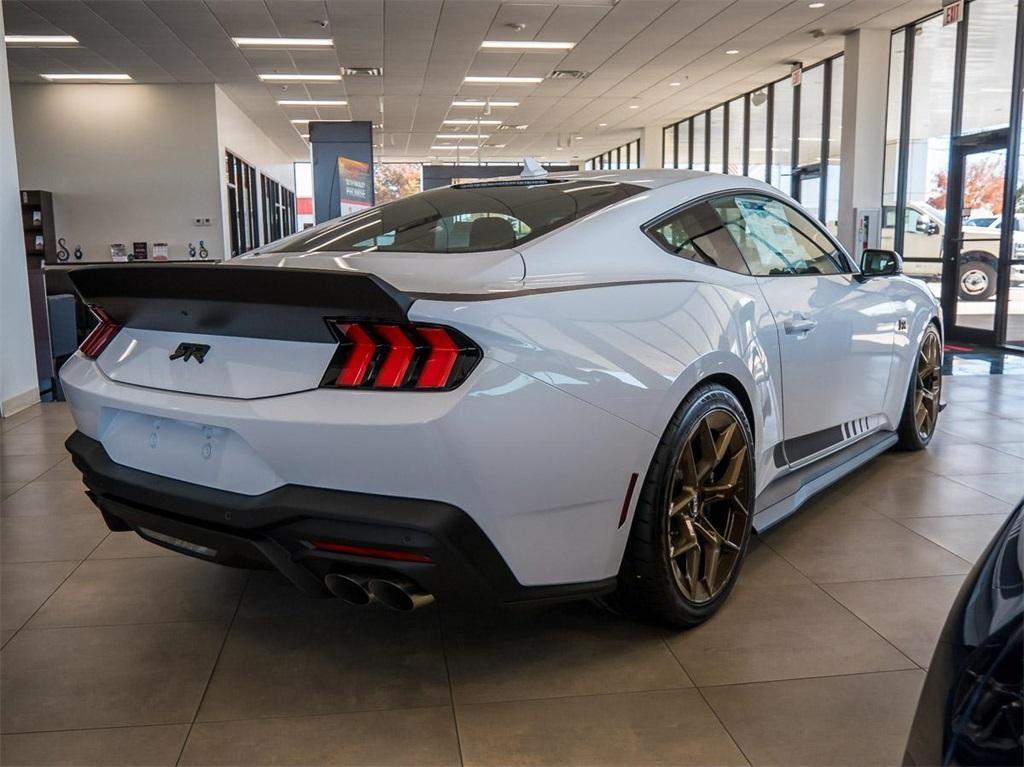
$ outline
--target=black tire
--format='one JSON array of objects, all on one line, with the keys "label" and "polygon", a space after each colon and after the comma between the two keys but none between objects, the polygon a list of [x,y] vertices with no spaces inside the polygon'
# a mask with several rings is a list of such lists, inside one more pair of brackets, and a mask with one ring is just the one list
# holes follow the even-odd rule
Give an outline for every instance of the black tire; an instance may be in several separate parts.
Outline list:
[{"label": "black tire", "polygon": [[[749,422],[739,401],[733,393],[723,386],[712,384],[699,387],[689,394],[673,416],[654,455],[639,497],[619,578],[617,591],[600,602],[610,609],[651,618],[678,628],[695,626],[708,619],[727,598],[735,582],[750,539],[754,497],[753,443]],[[738,541],[728,552],[731,569],[724,585],[706,600],[694,601],[684,595],[678,568],[669,554],[672,522],[669,518],[670,495],[680,479],[677,469],[683,451],[708,414],[721,419],[725,415],[714,411],[723,411],[732,417],[739,428],[731,431],[733,440],[742,440],[742,449],[736,448],[729,458],[729,464],[742,465],[743,479],[735,491],[745,509],[742,522],[728,523],[726,527]],[[712,465],[707,478],[711,481],[719,469]],[[731,501],[728,514],[733,514]],[[701,501],[700,506],[712,506]],[[726,482],[721,475],[717,481]],[[693,509],[699,508],[695,499]]]},{"label": "black tire", "polygon": [[997,274],[994,267],[986,262],[978,261],[970,261],[960,265],[958,280],[959,299],[969,301],[980,301],[990,299],[996,292]]},{"label": "black tire", "polygon": [[[907,451],[915,451],[925,449],[932,439],[939,412],[938,405],[941,398],[942,379],[941,363],[922,380],[922,357],[929,345],[941,351],[941,339],[937,326],[929,322],[915,355],[913,371],[911,375],[904,406],[897,432],[899,440],[896,448]],[[921,386],[929,387],[935,400],[934,412],[926,430],[919,428],[917,416],[919,404],[918,399],[918,391]]]}]

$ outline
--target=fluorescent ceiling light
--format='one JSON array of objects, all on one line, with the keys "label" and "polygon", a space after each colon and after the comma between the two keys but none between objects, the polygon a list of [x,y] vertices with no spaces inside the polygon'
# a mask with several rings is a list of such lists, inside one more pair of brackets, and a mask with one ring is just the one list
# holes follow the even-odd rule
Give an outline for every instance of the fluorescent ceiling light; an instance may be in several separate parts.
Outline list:
[{"label": "fluorescent ceiling light", "polygon": [[345,100],[328,100],[318,99],[302,100],[293,99],[289,100],[278,100],[277,103],[283,106],[345,106],[349,103]]},{"label": "fluorescent ceiling light", "polygon": [[333,39],[329,38],[275,38],[253,37],[232,37],[234,44],[239,47],[247,46],[252,47],[333,47]]},{"label": "fluorescent ceiling light", "polygon": [[314,118],[300,118],[298,119],[292,119],[289,121],[293,124],[303,124],[308,123]]},{"label": "fluorescent ceiling light", "polygon": [[432,145],[430,150],[452,150],[462,148],[457,145]]},{"label": "fluorescent ceiling light", "polygon": [[639,109],[641,105],[633,104],[628,106],[631,109]]},{"label": "fluorescent ceiling light", "polygon": [[677,87],[681,85],[681,82],[670,82],[670,84],[669,85],[673,87]]},{"label": "fluorescent ceiling light", "polygon": [[467,139],[485,139],[489,138],[490,134],[478,134],[480,135],[469,133],[458,133],[450,134],[446,133],[444,134],[437,134],[435,138],[442,139],[454,139],[458,140]]},{"label": "fluorescent ceiling light", "polygon": [[71,45],[76,45],[78,41],[75,37],[68,35],[25,35],[9,34],[4,37],[5,44],[10,45],[41,46],[56,45],[54,46]]},{"label": "fluorescent ceiling light", "polygon": [[500,120],[493,120],[461,119],[446,119],[441,122],[447,125],[499,125],[503,122]]},{"label": "fluorescent ceiling light", "polygon": [[288,81],[292,82],[311,81],[341,81],[342,78],[340,74],[335,75],[319,74],[274,74],[259,74],[258,77],[261,81]]},{"label": "fluorescent ceiling light", "polygon": [[813,2],[808,5],[809,8],[813,9],[817,9],[821,8],[825,6],[825,2]]},{"label": "fluorescent ceiling light", "polygon": [[499,76],[466,76],[463,82],[470,83],[493,83],[516,84],[536,84],[542,82],[544,78],[540,77]]},{"label": "fluorescent ceiling light", "polygon": [[725,51],[726,55],[735,55],[739,53],[739,50],[735,49],[730,49]]},{"label": "fluorescent ceiling light", "polygon": [[500,107],[519,107],[519,101],[501,101],[493,100],[489,101],[473,100],[452,101],[452,107],[484,107],[488,106],[497,108]]},{"label": "fluorescent ceiling light", "polygon": [[571,50],[576,44],[572,42],[553,42],[531,41],[506,41],[486,40],[481,43],[481,49],[511,49],[534,50]]},{"label": "fluorescent ceiling light", "polygon": [[131,75],[125,74],[83,74],[76,73],[72,74],[43,74],[40,76],[49,81],[132,81]]}]

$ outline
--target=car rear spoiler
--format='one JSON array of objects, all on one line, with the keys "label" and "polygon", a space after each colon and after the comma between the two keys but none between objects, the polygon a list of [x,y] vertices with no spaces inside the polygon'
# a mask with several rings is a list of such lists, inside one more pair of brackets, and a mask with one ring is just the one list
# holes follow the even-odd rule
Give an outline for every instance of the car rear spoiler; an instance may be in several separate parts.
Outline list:
[{"label": "car rear spoiler", "polygon": [[194,263],[177,263],[78,267],[69,271],[69,278],[84,304],[100,307],[114,322],[127,327],[153,330],[300,341],[334,342],[335,338],[324,318],[347,318],[405,323],[409,306],[414,300],[374,275],[309,269]]}]

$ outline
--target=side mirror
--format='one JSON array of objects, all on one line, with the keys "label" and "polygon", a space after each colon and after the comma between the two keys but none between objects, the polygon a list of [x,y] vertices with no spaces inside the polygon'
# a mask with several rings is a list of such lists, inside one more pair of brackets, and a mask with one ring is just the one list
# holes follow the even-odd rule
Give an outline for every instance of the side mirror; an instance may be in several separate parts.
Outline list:
[{"label": "side mirror", "polygon": [[862,277],[891,276],[902,274],[903,270],[903,263],[902,258],[896,251],[877,249],[867,249],[863,251],[861,266]]}]

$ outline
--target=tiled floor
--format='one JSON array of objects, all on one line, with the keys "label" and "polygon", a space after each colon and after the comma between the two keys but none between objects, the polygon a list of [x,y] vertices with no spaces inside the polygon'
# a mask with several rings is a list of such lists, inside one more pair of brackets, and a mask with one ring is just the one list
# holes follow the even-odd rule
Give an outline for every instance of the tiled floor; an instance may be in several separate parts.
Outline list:
[{"label": "tiled floor", "polygon": [[965,573],[1024,489],[1024,375],[950,377],[939,432],[927,453],[886,454],[756,542],[733,597],[710,623],[684,634],[622,620],[585,603],[482,614],[433,607],[406,615],[302,598],[274,574],[233,571],[175,555],[124,533],[108,533],[63,452],[62,441],[73,425],[62,405],[43,405],[4,421],[0,443],[2,555],[0,761],[5,765],[48,763],[160,765],[167,764],[608,764],[894,765],[900,761],[909,722],[937,633]]}]

